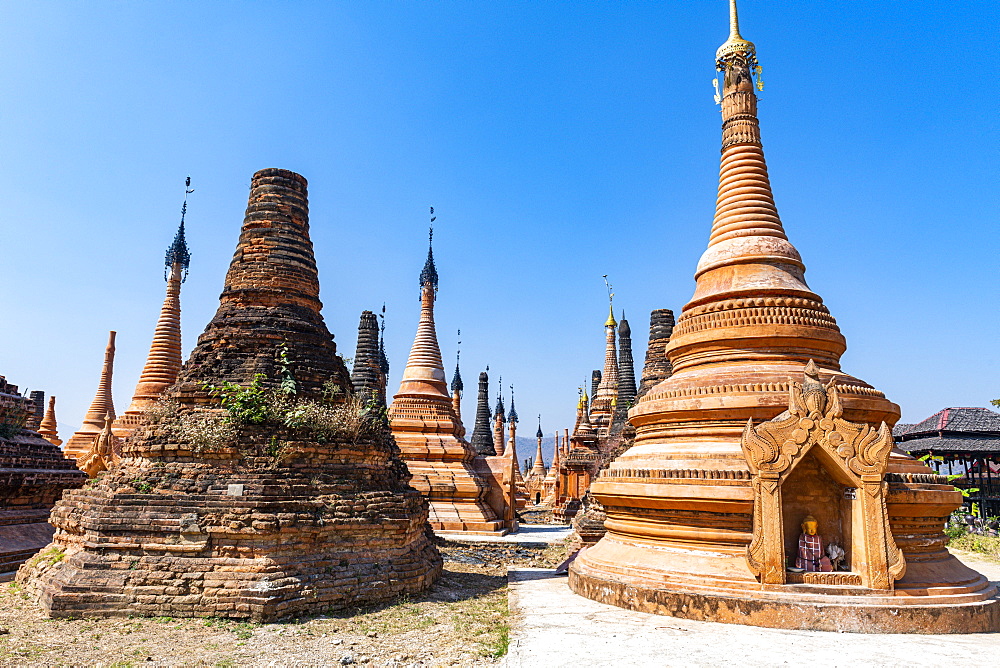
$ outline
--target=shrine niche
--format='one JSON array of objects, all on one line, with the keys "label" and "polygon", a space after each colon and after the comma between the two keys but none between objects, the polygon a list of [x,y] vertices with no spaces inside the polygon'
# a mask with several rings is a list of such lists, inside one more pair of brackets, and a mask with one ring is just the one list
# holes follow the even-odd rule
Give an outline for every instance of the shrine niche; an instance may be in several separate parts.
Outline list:
[{"label": "shrine niche", "polygon": [[[905,561],[891,534],[885,500],[887,485],[884,478],[893,442],[891,431],[883,421],[878,429],[842,419],[843,410],[833,378],[824,387],[812,359],[804,370],[804,383],[790,382],[789,411],[756,426],[749,419],[740,443],[750,471],[754,500],[752,540],[746,551],[747,563],[763,585],[780,585],[790,581],[817,584],[850,585],[889,591],[905,571]],[[810,518],[838,541],[845,554],[846,571],[788,573],[789,522],[797,524],[796,516]],[[805,513],[804,505],[816,506]],[[810,512],[821,516],[813,519]]]}]

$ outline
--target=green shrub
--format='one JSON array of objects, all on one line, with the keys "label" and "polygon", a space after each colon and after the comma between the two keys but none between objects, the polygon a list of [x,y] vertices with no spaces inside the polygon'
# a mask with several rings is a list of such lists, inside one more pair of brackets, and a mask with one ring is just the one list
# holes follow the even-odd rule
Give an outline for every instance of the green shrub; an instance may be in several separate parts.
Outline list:
[{"label": "green shrub", "polygon": [[994,559],[1000,560],[1000,537],[979,535],[972,533],[966,533],[949,541],[948,546],[954,548],[974,552],[985,555]]}]

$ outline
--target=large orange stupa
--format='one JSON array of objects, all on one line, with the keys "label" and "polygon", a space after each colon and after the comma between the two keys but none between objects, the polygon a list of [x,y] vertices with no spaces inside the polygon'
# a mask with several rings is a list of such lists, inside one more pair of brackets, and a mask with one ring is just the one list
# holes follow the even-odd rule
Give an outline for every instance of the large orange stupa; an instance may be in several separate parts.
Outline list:
[{"label": "large orange stupa", "polygon": [[503,522],[485,501],[490,484],[472,467],[476,452],[463,436],[464,429],[455,412],[452,398],[446,380],[434,322],[434,306],[438,284],[438,276],[431,248],[420,276],[421,294],[421,312],[416,335],[399,388],[389,409],[389,415],[392,433],[412,476],[410,484],[424,494],[430,505],[429,523],[436,531],[482,533],[504,533]]},{"label": "large orange stupa", "polygon": [[590,489],[607,511],[606,536],[573,563],[569,586],[584,596],[630,608],[696,619],[776,627],[865,632],[951,633],[998,630],[1000,623],[994,586],[948,553],[942,529],[946,518],[961,502],[960,494],[927,467],[893,448],[889,428],[899,417],[899,408],[870,385],[841,371],[839,360],[847,345],[832,315],[805,282],[803,261],[788,240],[774,204],[762,151],[753,78],[761,76],[753,44],[739,36],[735,0],[730,0],[731,35],[717,53],[717,68],[723,72],[721,169],[716,213],[708,246],[697,267],[695,294],[684,308],[666,349],[674,374],[653,387],[628,414],[637,432],[635,445],[612,463]]}]

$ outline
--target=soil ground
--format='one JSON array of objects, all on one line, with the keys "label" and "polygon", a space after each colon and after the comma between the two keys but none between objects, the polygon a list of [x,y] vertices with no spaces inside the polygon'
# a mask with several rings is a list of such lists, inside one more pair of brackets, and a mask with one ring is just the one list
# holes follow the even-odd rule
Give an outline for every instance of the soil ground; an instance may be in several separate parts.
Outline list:
[{"label": "soil ground", "polygon": [[445,562],[443,577],[426,593],[371,608],[357,608],[270,624],[255,624],[219,619],[131,618],[109,619],[47,619],[14,582],[0,585],[0,666],[76,665],[127,666],[360,665],[385,667],[484,666],[497,664],[506,653],[510,629],[507,595],[507,567],[552,567],[564,558],[565,548],[557,544],[548,548],[497,544],[467,545],[438,541]]}]

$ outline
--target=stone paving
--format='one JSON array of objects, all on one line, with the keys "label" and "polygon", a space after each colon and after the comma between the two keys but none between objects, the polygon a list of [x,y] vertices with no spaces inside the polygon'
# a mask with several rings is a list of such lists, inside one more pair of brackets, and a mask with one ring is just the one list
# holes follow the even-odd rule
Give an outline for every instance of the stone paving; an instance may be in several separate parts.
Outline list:
[{"label": "stone paving", "polygon": [[[756,666],[796,665],[825,666],[909,666],[1000,665],[1000,634],[928,635],[869,635],[775,629],[694,621],[629,611],[574,595],[567,586],[566,576],[555,576],[550,569],[511,569],[509,599],[513,615],[511,641],[506,665],[512,668],[543,666],[550,668],[565,666],[719,666],[723,665]],[[956,556],[998,584],[1000,577],[1000,563],[984,560],[966,552]]]}]

